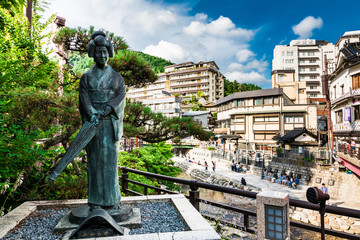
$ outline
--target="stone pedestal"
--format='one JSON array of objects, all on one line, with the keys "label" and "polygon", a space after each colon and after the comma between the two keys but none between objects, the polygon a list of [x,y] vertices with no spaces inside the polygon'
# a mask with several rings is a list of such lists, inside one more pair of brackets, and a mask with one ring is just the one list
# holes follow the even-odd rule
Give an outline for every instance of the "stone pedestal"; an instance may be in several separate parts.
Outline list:
[{"label": "stone pedestal", "polygon": [[270,191],[267,190],[257,194],[256,200],[257,212],[257,239],[268,239],[285,240],[290,239],[290,229],[289,206],[289,198],[288,194],[280,192]]},{"label": "stone pedestal", "polygon": [[[221,238],[211,226],[182,194],[172,194],[170,195],[158,195],[129,197],[122,197],[121,202],[125,204],[137,203],[166,202],[171,202],[176,209],[181,219],[188,228],[181,231],[173,232],[167,232],[151,233],[111,237],[108,239],[115,240],[142,240],[149,239],[154,240],[177,239],[220,240]],[[39,201],[27,202],[18,207],[0,219],[0,238],[6,235],[6,233],[12,229],[17,227],[20,222],[33,212],[37,210],[46,208],[47,209],[63,207],[68,207],[75,208],[83,205],[87,205],[87,199],[81,200],[51,201]],[[131,218],[125,221],[121,222],[121,226],[132,228],[138,224],[141,226],[140,212],[140,208],[133,208],[133,214]],[[66,227],[62,226],[56,226],[64,229],[58,232],[66,232],[62,238],[63,240],[68,239],[73,230],[78,226],[70,223],[69,223],[68,218],[63,224],[72,224]],[[70,212],[67,215],[69,218]],[[168,223],[164,222],[165,226]]]}]

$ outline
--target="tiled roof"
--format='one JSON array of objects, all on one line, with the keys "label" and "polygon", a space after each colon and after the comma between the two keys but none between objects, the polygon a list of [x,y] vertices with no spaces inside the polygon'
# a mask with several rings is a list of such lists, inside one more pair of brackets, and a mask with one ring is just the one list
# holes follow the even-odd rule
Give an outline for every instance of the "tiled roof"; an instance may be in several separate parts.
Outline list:
[{"label": "tiled roof", "polygon": [[267,96],[272,96],[283,95],[283,89],[281,88],[272,88],[274,89],[269,89],[250,91],[242,92],[238,92],[225,97],[219,100],[214,104],[215,106],[224,103],[234,100],[238,99],[242,99]]}]

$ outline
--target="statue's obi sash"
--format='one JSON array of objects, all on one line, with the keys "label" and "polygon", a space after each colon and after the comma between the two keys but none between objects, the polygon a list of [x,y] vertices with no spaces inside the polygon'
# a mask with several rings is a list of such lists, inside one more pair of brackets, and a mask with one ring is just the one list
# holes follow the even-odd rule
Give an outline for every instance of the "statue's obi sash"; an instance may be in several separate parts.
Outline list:
[{"label": "statue's obi sash", "polygon": [[100,105],[104,104],[109,103],[111,99],[114,94],[114,92],[113,90],[105,89],[101,89],[99,90],[89,90],[89,94],[91,101],[92,105],[93,104],[95,108],[97,106],[95,105]]}]

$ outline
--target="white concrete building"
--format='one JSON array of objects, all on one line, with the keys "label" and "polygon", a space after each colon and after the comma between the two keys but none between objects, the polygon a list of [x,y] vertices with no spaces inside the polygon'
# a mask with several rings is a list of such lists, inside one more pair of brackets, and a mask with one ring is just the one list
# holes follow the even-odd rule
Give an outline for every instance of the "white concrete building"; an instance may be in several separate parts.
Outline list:
[{"label": "white concrete building", "polygon": [[224,96],[224,78],[215,62],[213,60],[208,62],[201,62],[197,63],[189,62],[164,67],[165,71],[166,72],[158,74],[159,79],[154,83],[141,88],[130,88],[127,94],[128,98],[140,99],[153,98],[154,91],[160,90],[164,90],[173,95],[177,95],[178,94],[185,98],[196,94],[201,91],[205,97],[206,103],[210,102],[214,103],[215,102]]},{"label": "white concrete building", "polygon": [[[274,55],[272,63],[272,72],[282,70],[294,70],[293,82],[306,82],[305,86],[297,91],[305,94],[308,102],[316,101],[320,98],[324,98],[322,91],[321,76],[325,71],[325,55],[326,57],[328,73],[330,73],[334,70],[335,62],[335,49],[333,44],[326,41],[319,41],[312,39],[305,40],[292,40],[289,45],[276,45],[274,49]],[[272,86],[274,89],[279,83],[285,88],[286,84],[282,84],[281,76],[278,75],[277,79],[273,79]],[[289,96],[290,98],[294,98],[293,96]]]}]

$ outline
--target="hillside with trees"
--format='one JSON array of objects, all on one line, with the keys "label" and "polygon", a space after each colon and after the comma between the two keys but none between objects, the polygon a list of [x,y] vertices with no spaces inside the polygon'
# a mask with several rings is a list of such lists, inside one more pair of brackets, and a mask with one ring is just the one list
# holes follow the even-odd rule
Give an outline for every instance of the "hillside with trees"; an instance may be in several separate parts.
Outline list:
[{"label": "hillside with trees", "polygon": [[148,62],[150,66],[151,66],[155,73],[160,73],[164,72],[164,67],[167,66],[175,64],[171,62],[162,58],[154,56],[141,52],[136,52],[147,62]]},{"label": "hillside with trees", "polygon": [[257,90],[263,89],[259,86],[251,83],[240,83],[235,80],[236,81],[231,81],[227,79],[225,79],[224,82],[224,95],[227,96],[232,94],[236,92],[240,92]]}]

